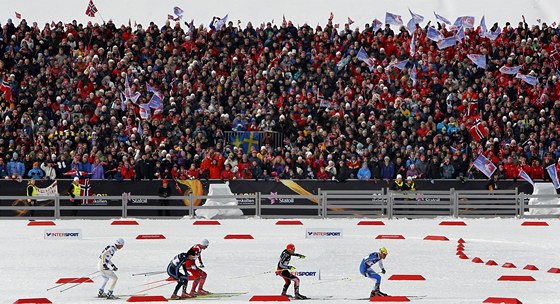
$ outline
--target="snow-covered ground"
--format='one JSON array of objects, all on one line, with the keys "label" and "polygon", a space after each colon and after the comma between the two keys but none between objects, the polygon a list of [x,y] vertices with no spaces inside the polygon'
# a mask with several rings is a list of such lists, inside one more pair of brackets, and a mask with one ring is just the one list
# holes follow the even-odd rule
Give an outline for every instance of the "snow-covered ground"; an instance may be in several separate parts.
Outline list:
[{"label": "snow-covered ground", "polygon": [[[209,277],[205,289],[216,292],[248,292],[242,295],[225,299],[195,300],[205,302],[246,302],[253,295],[279,294],[284,281],[270,272],[275,269],[278,257],[287,243],[295,243],[298,252],[307,255],[306,260],[295,260],[291,263],[300,270],[320,268],[322,281],[302,278],[301,293],[311,298],[323,298],[342,303],[361,302],[355,299],[367,297],[373,284],[369,279],[359,277],[358,266],[361,258],[383,246],[390,252],[384,264],[388,274],[383,276],[382,290],[392,295],[411,296],[411,301],[421,303],[480,303],[489,297],[514,297],[525,303],[560,303],[558,290],[560,275],[546,272],[551,268],[560,268],[558,235],[560,231],[559,220],[548,220],[550,227],[521,227],[523,220],[509,219],[467,219],[467,226],[438,226],[442,219],[428,220],[384,220],[385,226],[358,226],[359,219],[303,219],[304,226],[277,226],[275,220],[248,219],[234,220],[221,220],[221,226],[193,226],[193,220],[138,220],[140,226],[112,226],[110,220],[56,220],[56,227],[28,227],[26,221],[0,221],[0,238],[1,250],[0,303],[11,303],[20,298],[48,298],[54,303],[99,303],[95,297],[102,278],[94,277],[95,284],[86,283],[63,292],[66,286],[47,291],[59,278],[80,277],[95,271],[99,254],[103,247],[120,237],[125,238],[126,246],[116,254],[113,261],[119,268],[119,279],[115,294],[132,294],[162,283],[148,284],[167,278],[165,274],[149,276],[131,276],[136,273],[164,270],[172,257],[205,238],[210,240],[210,247],[202,253]],[[82,240],[44,240],[43,235],[46,228],[69,229],[80,228],[84,234]],[[305,228],[343,228],[343,238],[331,239],[307,239]],[[386,279],[393,274],[418,274],[426,277],[426,281],[397,281]],[[496,280],[503,275],[532,275],[536,282],[505,282]],[[170,296],[174,283],[145,292],[149,295]],[[460,237],[465,240],[465,254],[471,259],[463,261],[456,256],[457,241]],[[138,234],[164,234],[167,240],[135,240]],[[254,240],[224,240],[225,234],[252,234]],[[500,265],[493,267],[470,262],[475,256],[485,261],[494,260]],[[379,234],[404,236],[406,240],[377,240]],[[426,235],[444,235],[451,241],[424,241]],[[509,270],[500,266],[506,262],[511,262],[519,268]],[[529,263],[541,269],[537,271],[522,270]],[[326,300],[311,301],[319,304]]]},{"label": "snow-covered ground", "polygon": [[556,0],[471,0],[467,1],[455,0],[401,0],[397,1],[383,0],[351,0],[347,1],[329,0],[236,0],[232,1],[218,0],[194,1],[161,0],[157,1],[149,0],[93,0],[100,13],[96,18],[89,18],[84,14],[89,0],[24,0],[18,1],[0,0],[0,21],[4,23],[9,18],[15,19],[15,10],[29,21],[37,21],[42,28],[45,22],[49,23],[53,20],[62,20],[69,22],[75,19],[81,22],[93,21],[101,23],[102,17],[104,20],[113,19],[118,25],[128,23],[129,19],[145,24],[152,20],[161,25],[166,19],[168,14],[173,14],[173,6],[180,6],[184,11],[184,20],[189,21],[194,18],[197,24],[203,23],[207,25],[214,16],[223,16],[229,13],[229,19],[236,23],[240,19],[244,26],[249,20],[257,26],[264,22],[274,20],[276,24],[281,24],[283,14],[296,25],[306,22],[314,27],[317,23],[324,25],[331,11],[335,14],[334,23],[346,24],[348,16],[356,22],[353,26],[361,27],[376,18],[384,22],[386,11],[401,15],[405,24],[410,19],[409,8],[415,13],[425,16],[429,20],[435,21],[433,10],[453,22],[457,16],[471,15],[476,17],[477,26],[482,15],[486,15],[486,24],[490,26],[497,21],[503,26],[506,21],[510,21],[514,27],[524,14],[529,24],[537,24],[537,18],[549,24],[560,19],[560,3]]}]

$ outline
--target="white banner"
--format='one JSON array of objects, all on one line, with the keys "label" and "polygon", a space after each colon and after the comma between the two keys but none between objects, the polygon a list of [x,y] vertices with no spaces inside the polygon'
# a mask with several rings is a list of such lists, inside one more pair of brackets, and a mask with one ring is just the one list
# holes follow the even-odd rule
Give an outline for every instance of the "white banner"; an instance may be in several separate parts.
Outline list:
[{"label": "white banner", "polygon": [[301,270],[299,269],[290,272],[291,274],[301,278],[306,278],[320,280],[320,269],[308,268],[302,268]]},{"label": "white banner", "polygon": [[[57,181],[54,181],[52,184],[44,188],[41,188],[37,187],[37,196],[54,196],[58,195],[58,192]],[[37,201],[46,201],[49,199],[37,199]]]},{"label": "white banner", "polygon": [[44,239],[48,239],[50,240],[57,239],[55,240],[68,239],[82,239],[82,233],[81,229],[46,229],[44,233]]},{"label": "white banner", "polygon": [[343,230],[341,229],[325,228],[307,228],[306,231],[306,238],[342,238],[343,236]]}]

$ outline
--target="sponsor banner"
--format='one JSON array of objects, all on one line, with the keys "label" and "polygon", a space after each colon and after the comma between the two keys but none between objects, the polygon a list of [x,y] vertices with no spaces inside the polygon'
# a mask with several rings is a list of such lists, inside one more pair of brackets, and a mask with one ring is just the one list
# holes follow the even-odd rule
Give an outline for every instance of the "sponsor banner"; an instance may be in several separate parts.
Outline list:
[{"label": "sponsor banner", "polygon": [[44,239],[50,239],[48,240],[56,239],[54,240],[67,239],[82,239],[82,233],[81,229],[46,229],[44,233]]},{"label": "sponsor banner", "polygon": [[320,269],[318,268],[303,268],[301,269],[296,269],[295,271],[291,271],[290,273],[300,278],[320,280],[321,279],[320,274]]},{"label": "sponsor banner", "polygon": [[307,228],[306,231],[306,238],[342,238],[343,236],[343,231],[342,229],[322,228]]}]

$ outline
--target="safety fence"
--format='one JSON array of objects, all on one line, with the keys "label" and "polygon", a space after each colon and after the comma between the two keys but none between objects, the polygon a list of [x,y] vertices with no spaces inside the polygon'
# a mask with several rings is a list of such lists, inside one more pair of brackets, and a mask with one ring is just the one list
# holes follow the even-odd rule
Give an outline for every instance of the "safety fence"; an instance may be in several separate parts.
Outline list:
[{"label": "safety fence", "polygon": [[72,198],[68,196],[31,197],[21,196],[2,196],[1,200],[14,200],[13,206],[0,206],[0,219],[17,218],[105,218],[124,217],[147,218],[208,217],[209,209],[217,217],[249,217],[254,216],[262,218],[334,218],[338,217],[403,218],[462,217],[478,218],[499,217],[538,218],[556,218],[560,216],[560,194],[546,194],[536,195],[520,193],[516,190],[476,191],[457,191],[453,189],[446,191],[424,191],[404,192],[385,189],[373,191],[320,190],[314,195],[277,194],[273,193],[265,194],[258,192],[242,195],[212,195],[198,196],[193,194],[163,198],[158,196],[141,196],[125,194],[118,196],[85,196]]}]

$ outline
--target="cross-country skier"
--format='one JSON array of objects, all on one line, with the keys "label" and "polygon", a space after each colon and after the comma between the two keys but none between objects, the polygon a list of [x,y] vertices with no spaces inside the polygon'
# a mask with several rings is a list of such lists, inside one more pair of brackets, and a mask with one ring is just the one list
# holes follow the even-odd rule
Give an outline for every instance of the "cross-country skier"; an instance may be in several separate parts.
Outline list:
[{"label": "cross-country skier", "polygon": [[282,251],[277,267],[276,274],[281,276],[284,279],[285,283],[282,291],[282,295],[286,295],[288,288],[293,280],[294,284],[295,299],[308,299],[307,297],[299,293],[299,283],[300,281],[298,277],[289,272],[295,270],[295,267],[289,265],[292,255],[303,259],[305,256],[301,254],[295,253],[295,244],[288,244],[285,250]]},{"label": "cross-country skier", "polygon": [[[193,259],[188,259],[185,263],[186,270],[193,276],[193,281],[190,294],[194,296],[199,295],[204,295],[210,293],[203,289],[204,284],[207,277],[207,274],[200,268],[204,268],[204,265],[202,261],[201,254],[202,250],[206,250],[210,242],[206,239],[203,239],[201,243],[193,246],[187,253],[189,256],[193,256]],[[199,266],[196,265],[196,258],[199,262]]]},{"label": "cross-country skier", "polygon": [[[99,257],[99,269],[102,274],[104,281],[99,291],[98,296],[100,298],[105,297],[108,299],[117,299],[113,294],[114,287],[118,279],[117,275],[115,273],[118,269],[112,262],[111,260],[116,251],[122,249],[125,243],[122,238],[118,238],[113,245],[111,244],[105,247]],[[107,283],[109,279],[113,280],[108,290],[107,294],[105,294],[104,290]]]},{"label": "cross-country skier", "polygon": [[[188,277],[187,270],[185,266],[185,262],[190,259],[194,261],[195,257],[184,252],[178,254],[172,259],[167,268],[167,274],[178,282],[175,288],[173,293],[170,298],[173,299],[190,298],[193,296],[186,292],[188,281]],[[176,294],[182,286],[182,294],[180,297]],[[182,266],[184,274],[180,272]]]},{"label": "cross-country skier", "polygon": [[384,268],[382,260],[386,258],[387,254],[387,249],[383,247],[379,249],[379,252],[374,252],[370,254],[363,259],[360,264],[360,273],[366,277],[375,280],[374,289],[370,292],[370,297],[379,296],[386,296],[388,295],[380,291],[381,276],[377,273],[372,268],[374,264],[378,263],[382,274],[386,274],[386,270]]}]

